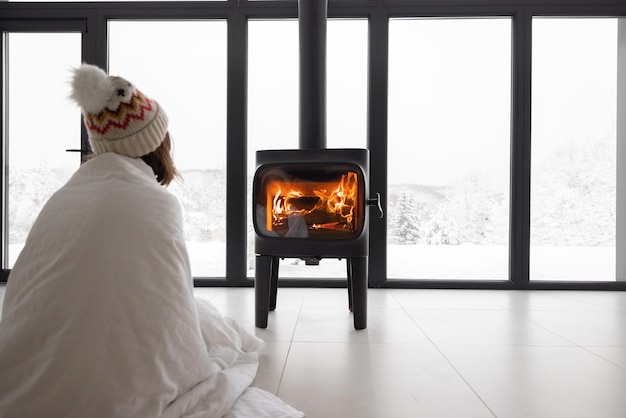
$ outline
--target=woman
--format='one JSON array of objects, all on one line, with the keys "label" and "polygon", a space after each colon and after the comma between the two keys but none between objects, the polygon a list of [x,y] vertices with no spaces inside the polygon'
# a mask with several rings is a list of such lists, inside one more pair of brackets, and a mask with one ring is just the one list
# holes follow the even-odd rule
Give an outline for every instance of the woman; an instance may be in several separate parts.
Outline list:
[{"label": "woman", "polygon": [[176,198],[164,189],[178,174],[171,157],[167,118],[161,106],[120,77],[109,76],[97,67],[85,64],[74,71],[72,98],[80,105],[94,154],[43,207],[9,276],[0,327],[0,417],[177,417],[189,415],[206,417],[239,416],[303,416],[269,393],[249,387],[256,374],[262,341],[240,328],[234,321],[222,317],[210,303],[194,300],[193,283],[183,234],[181,209]]}]

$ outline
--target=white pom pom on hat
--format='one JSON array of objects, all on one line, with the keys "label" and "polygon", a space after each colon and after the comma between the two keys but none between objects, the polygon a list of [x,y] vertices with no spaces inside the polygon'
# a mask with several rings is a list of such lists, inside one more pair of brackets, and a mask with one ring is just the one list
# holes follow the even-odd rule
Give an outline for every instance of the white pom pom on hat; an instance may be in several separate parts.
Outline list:
[{"label": "white pom pom on hat", "polygon": [[101,68],[87,63],[73,70],[72,89],[70,96],[81,108],[84,118],[84,123],[88,133],[91,146],[95,154],[113,152],[131,157],[138,157],[148,154],[156,149],[162,142],[167,134],[168,124],[167,116],[159,104],[146,96],[126,80],[120,77],[107,75]]},{"label": "white pom pom on hat", "polygon": [[72,81],[72,92],[70,97],[75,100],[86,113],[98,113],[106,107],[110,99],[114,94],[114,88],[107,74],[101,68],[84,63],[81,67],[74,69],[74,77]]}]

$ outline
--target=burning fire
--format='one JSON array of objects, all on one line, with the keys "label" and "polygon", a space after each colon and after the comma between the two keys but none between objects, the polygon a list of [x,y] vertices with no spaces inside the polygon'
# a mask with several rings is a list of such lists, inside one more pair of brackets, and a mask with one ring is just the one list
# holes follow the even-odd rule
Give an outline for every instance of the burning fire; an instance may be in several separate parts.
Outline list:
[{"label": "burning fire", "polygon": [[271,231],[280,226],[287,226],[290,218],[295,219],[304,219],[309,230],[330,230],[352,232],[355,228],[355,209],[358,202],[358,180],[357,173],[349,171],[341,176],[341,180],[337,183],[311,181],[307,182],[290,182],[276,181],[269,184],[267,188],[267,199],[266,226],[267,230]]}]

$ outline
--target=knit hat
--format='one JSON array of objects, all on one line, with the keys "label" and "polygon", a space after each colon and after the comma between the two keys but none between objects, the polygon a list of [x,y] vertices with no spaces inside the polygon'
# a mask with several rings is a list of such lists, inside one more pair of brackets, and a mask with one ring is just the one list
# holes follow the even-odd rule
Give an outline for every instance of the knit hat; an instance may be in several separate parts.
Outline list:
[{"label": "knit hat", "polygon": [[96,66],[87,64],[83,64],[74,70],[74,76],[72,82],[72,91],[70,97],[77,102],[82,111],[92,150],[96,155],[107,152],[112,152],[132,157],[140,157],[153,151],[161,144],[167,134],[168,126],[168,119],[161,106],[155,101],[147,97],[128,81],[120,77],[107,75],[103,70]]}]

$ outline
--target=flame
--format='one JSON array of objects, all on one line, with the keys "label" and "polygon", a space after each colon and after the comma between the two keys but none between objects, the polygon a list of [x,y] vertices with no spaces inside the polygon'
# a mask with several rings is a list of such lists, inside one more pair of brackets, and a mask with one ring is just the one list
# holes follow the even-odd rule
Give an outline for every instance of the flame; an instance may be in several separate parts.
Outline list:
[{"label": "flame", "polygon": [[[329,216],[331,222],[321,223],[313,222],[308,225],[308,229],[321,230],[334,230],[353,231],[355,227],[355,210],[358,200],[358,180],[357,173],[349,171],[341,176],[341,180],[337,183],[327,182],[304,182],[296,183],[275,181],[269,184],[267,188],[267,198],[266,227],[269,232],[277,226],[285,225],[291,216],[306,216],[321,212]],[[312,199],[318,199],[310,209],[307,204]]]},{"label": "flame", "polygon": [[302,197],[303,193],[299,191],[292,190],[284,196],[281,197],[282,190],[279,188],[273,200],[272,217],[275,223],[285,216],[292,215],[298,213],[302,213],[303,211],[294,210],[291,200],[296,199]]},{"label": "flame", "polygon": [[313,191],[320,199],[314,210],[325,210],[329,213],[338,215],[345,219],[346,225],[352,225],[352,221],[354,216],[358,187],[357,174],[349,171],[346,175],[342,175],[341,181],[334,190],[329,193],[323,189]]}]

